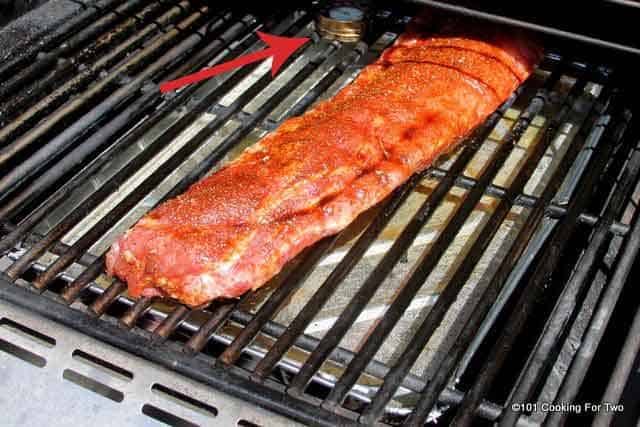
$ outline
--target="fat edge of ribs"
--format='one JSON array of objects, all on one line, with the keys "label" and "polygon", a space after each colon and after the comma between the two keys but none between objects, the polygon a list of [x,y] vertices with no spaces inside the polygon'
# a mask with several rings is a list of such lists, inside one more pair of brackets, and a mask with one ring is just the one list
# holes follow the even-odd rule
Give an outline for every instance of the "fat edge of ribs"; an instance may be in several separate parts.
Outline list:
[{"label": "fat edge of ribs", "polygon": [[441,25],[436,33],[423,33],[416,22],[373,64],[365,67],[358,77],[332,99],[321,103],[301,116],[287,120],[281,126],[215,173],[195,184],[183,194],[153,209],[113,244],[106,257],[107,272],[127,282],[130,296],[168,296],[191,306],[199,306],[217,298],[237,297],[264,284],[306,247],[345,228],[360,214],[382,200],[414,173],[428,167],[436,157],[452,148],[501,104],[528,77],[542,56],[542,49],[521,33],[501,31],[491,27],[448,22]]}]

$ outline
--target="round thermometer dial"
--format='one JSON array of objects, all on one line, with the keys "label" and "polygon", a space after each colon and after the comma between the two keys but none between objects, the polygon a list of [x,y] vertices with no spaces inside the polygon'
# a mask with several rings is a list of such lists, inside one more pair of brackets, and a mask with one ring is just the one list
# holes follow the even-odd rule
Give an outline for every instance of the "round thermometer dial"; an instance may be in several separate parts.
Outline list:
[{"label": "round thermometer dial", "polygon": [[360,21],[364,19],[364,12],[356,7],[346,6],[333,7],[329,12],[329,17],[338,21],[347,22]]},{"label": "round thermometer dial", "polygon": [[326,38],[346,42],[357,42],[363,37],[366,27],[366,11],[349,2],[341,2],[328,7],[319,15],[317,21],[317,27],[319,34]]}]

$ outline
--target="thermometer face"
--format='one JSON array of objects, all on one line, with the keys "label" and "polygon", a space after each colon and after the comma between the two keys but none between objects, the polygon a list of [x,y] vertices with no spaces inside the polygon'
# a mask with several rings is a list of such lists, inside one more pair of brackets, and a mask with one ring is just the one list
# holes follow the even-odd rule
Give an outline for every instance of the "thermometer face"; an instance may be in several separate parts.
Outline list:
[{"label": "thermometer face", "polygon": [[367,14],[366,9],[356,6],[351,2],[335,2],[332,6],[322,11],[317,18],[317,29],[321,36],[332,40],[336,40],[344,42],[356,42],[360,40],[365,32],[366,28]]},{"label": "thermometer face", "polygon": [[359,21],[363,19],[364,15],[363,11],[357,8],[348,6],[342,6],[333,8],[329,12],[329,17],[335,20],[339,21],[348,22]]}]

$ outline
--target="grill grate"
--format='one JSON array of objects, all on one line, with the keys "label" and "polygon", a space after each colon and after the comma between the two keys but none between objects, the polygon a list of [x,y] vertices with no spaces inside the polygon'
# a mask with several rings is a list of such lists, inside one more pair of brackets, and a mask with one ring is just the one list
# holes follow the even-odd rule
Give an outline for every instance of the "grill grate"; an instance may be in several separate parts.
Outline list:
[{"label": "grill grate", "polygon": [[[234,301],[219,301],[195,311],[176,303],[147,298],[129,299],[125,283],[104,276],[104,253],[114,238],[155,205],[179,193],[290,117],[337,92],[394,40],[411,13],[401,6],[377,12],[368,38],[354,45],[318,39],[312,23],[317,4],[271,12],[211,7],[194,2],[105,1],[78,14],[42,39],[39,49],[28,49],[0,67],[0,148],[1,298],[31,309],[205,383],[307,423],[330,425],[349,422],[418,425],[437,415],[439,422],[467,425],[477,416],[506,425],[554,423],[570,413],[514,413],[512,402],[535,401],[576,402],[614,307],[625,287],[638,249],[635,204],[640,160],[631,113],[619,81],[609,68],[578,62],[551,50],[537,72],[456,151],[408,182],[350,228],[307,249],[265,288]],[[258,29],[278,34],[313,37],[314,42],[293,56],[276,79],[270,79],[268,62],[250,66],[165,96],[159,93],[156,83],[263,47],[253,31]],[[588,313],[583,345],[571,354],[564,369],[557,369],[586,307],[587,295],[595,276],[602,281],[595,311]],[[630,335],[614,376],[628,378],[637,341]],[[612,271],[604,271],[598,262],[608,251]],[[622,390],[611,385],[606,394],[619,400]]]}]

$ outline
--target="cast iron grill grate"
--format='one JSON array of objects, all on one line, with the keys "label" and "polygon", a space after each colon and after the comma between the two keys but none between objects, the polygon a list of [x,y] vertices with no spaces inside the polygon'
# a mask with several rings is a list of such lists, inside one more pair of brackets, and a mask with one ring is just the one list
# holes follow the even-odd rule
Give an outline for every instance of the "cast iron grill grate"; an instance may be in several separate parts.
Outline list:
[{"label": "cast iron grill grate", "polygon": [[[268,286],[237,301],[220,301],[195,311],[173,302],[127,298],[125,283],[105,277],[103,256],[113,239],[157,203],[176,195],[290,117],[338,91],[397,37],[409,15],[404,6],[378,10],[367,39],[352,45],[319,39],[314,32],[315,3],[269,12],[176,1],[151,2],[107,0],[93,23],[80,27],[85,17],[74,17],[64,25],[69,36],[51,33],[41,45],[0,66],[0,194],[2,297],[213,386],[303,421],[317,424],[360,423],[423,424],[428,417],[465,426],[477,417],[507,425],[534,425],[554,422],[568,413],[514,413],[512,403],[524,401],[577,402],[596,347],[625,284],[638,249],[636,201],[640,160],[631,108],[622,83],[609,68],[573,60],[567,52],[549,51],[537,72],[454,153],[414,178],[347,230],[308,249]],[[314,42],[295,54],[275,80],[269,78],[269,63],[257,64],[166,96],[159,93],[157,83],[262,47],[253,31],[258,29],[278,34],[314,37]],[[620,362],[615,375],[628,376],[629,362]],[[584,336],[583,347],[570,346]]]}]

